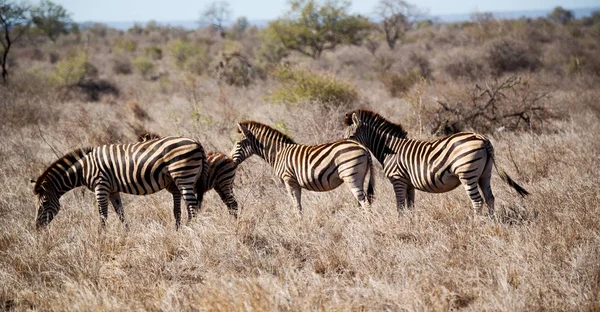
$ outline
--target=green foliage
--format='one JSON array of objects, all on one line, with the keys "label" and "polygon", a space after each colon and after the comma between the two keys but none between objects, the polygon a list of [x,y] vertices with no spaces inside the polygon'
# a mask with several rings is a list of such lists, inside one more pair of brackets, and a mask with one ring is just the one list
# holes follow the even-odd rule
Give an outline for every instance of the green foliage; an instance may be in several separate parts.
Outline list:
[{"label": "green foliage", "polygon": [[118,52],[125,52],[132,53],[136,51],[137,47],[137,43],[135,40],[128,38],[123,37],[119,37],[115,40],[114,47],[115,51]]},{"label": "green foliage", "polygon": [[88,63],[88,59],[87,54],[83,51],[78,51],[74,52],[71,52],[64,58],[58,62],[49,77],[53,83],[64,86],[72,86],[82,81],[85,76],[94,72],[94,67]]},{"label": "green foliage", "polygon": [[288,51],[278,38],[276,33],[274,32],[272,28],[269,28],[264,30],[259,33],[260,47],[258,51],[258,58],[262,63],[266,63],[267,67],[279,64],[281,60],[289,55]]},{"label": "green foliage", "polygon": [[139,56],[133,60],[133,65],[137,72],[139,72],[143,77],[147,78],[154,73],[155,69],[155,66],[152,60],[144,56]]},{"label": "green foliage", "polygon": [[329,106],[334,106],[347,105],[358,100],[358,92],[355,87],[347,83],[336,78],[330,74],[319,74],[308,69],[299,67],[293,68],[286,66],[280,66],[272,72],[272,76],[281,83],[281,86],[272,92],[269,99],[275,102],[279,102],[295,104],[302,100],[317,101]]},{"label": "green foliage", "polygon": [[370,22],[365,18],[359,15],[352,15],[348,14],[349,2],[334,0],[328,0],[321,4],[314,0],[292,0],[291,9],[286,16],[270,23],[268,28],[282,44],[288,49],[296,51],[315,59],[319,58],[323,51],[332,49],[341,44],[352,44],[359,45],[367,35],[367,31],[372,27]]},{"label": "green foliage", "polygon": [[63,7],[48,0],[42,0],[39,5],[31,9],[31,18],[36,27],[42,32],[51,40],[55,42],[58,36],[62,34],[67,34],[70,27],[73,23],[69,13]]},{"label": "green foliage", "polygon": [[553,21],[564,25],[568,23],[572,20],[574,19],[574,17],[573,12],[565,9],[559,6],[553,10],[551,14],[549,14],[549,18]]},{"label": "green foliage", "polygon": [[170,54],[175,60],[175,62],[178,68],[183,69],[188,61],[194,57],[199,56],[204,56],[205,52],[203,48],[189,41],[179,39],[169,43],[168,50]]},{"label": "green foliage", "polygon": [[154,60],[161,60],[163,55],[162,49],[155,45],[151,45],[153,46],[146,47],[144,50],[144,54],[148,57]]}]

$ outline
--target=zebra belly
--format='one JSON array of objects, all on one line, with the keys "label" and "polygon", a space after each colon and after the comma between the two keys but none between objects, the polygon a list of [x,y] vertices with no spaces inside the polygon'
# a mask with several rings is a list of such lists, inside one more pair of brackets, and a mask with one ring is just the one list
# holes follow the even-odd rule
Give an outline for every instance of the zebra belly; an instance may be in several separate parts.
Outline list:
[{"label": "zebra belly", "polygon": [[134,183],[126,181],[120,181],[115,188],[116,192],[120,192],[135,195],[147,195],[155,193],[160,191],[164,189],[172,180],[167,174],[162,173],[158,176],[158,180],[153,178],[148,181],[145,181],[145,183]]}]

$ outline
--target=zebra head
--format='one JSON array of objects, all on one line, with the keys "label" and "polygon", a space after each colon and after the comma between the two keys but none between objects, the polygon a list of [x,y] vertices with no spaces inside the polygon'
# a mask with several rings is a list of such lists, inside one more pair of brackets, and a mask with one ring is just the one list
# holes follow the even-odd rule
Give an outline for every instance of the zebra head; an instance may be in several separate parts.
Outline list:
[{"label": "zebra head", "polygon": [[352,139],[356,140],[360,142],[364,135],[366,130],[362,121],[358,117],[356,112],[346,113],[345,119],[345,123],[347,126],[344,137],[347,139]]},{"label": "zebra head", "polygon": [[238,165],[246,159],[256,153],[258,148],[258,142],[255,137],[252,133],[248,128],[246,124],[238,123],[238,133],[240,133],[241,138],[236,142],[230,154],[230,156],[235,164]]},{"label": "zebra head", "polygon": [[51,187],[47,181],[43,181],[41,182],[37,182],[34,188],[34,192],[37,196],[38,201],[38,205],[36,221],[36,228],[39,229],[44,227],[48,225],[53,219],[55,215],[59,213],[60,207],[59,196],[55,190]]}]

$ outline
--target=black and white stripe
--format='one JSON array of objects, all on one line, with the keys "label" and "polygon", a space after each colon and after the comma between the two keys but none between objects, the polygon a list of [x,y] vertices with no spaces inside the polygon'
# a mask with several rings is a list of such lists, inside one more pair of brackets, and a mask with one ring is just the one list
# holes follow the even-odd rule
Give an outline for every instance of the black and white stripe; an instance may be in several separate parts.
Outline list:
[{"label": "black and white stripe", "polygon": [[[289,194],[302,214],[301,197],[301,188],[320,192],[332,190],[345,183],[349,186],[353,194],[363,207],[371,203],[374,183],[371,157],[369,151],[354,140],[340,140],[329,143],[317,145],[304,145],[296,144],[291,138],[268,126],[254,121],[238,123],[238,129],[243,137],[236,143],[232,152],[233,161],[238,164],[255,154],[267,161],[275,170],[276,175],[283,180]],[[363,186],[368,171],[371,173],[366,195]]]},{"label": "black and white stripe", "polygon": [[85,186],[95,193],[103,226],[107,218],[108,201],[111,202],[121,221],[125,221],[120,192],[138,195],[152,194],[166,188],[173,195],[176,226],[180,227],[181,219],[180,201],[182,197],[186,201],[189,221],[193,218],[202,205],[202,191],[196,196],[195,188],[204,188],[208,169],[205,152],[202,145],[190,139],[179,137],[166,137],[133,144],[116,144],[75,150],[59,159],[47,168],[35,183],[34,191],[40,201],[36,223],[38,227],[47,225],[60,210],[59,200],[62,195],[76,187]]},{"label": "black and white stripe", "polygon": [[[436,193],[446,192],[463,185],[472,202],[473,208],[478,212],[481,208],[483,200],[477,188],[481,188],[489,209],[490,218],[494,216],[494,198],[491,188],[490,181],[492,168],[495,164],[493,147],[490,141],[482,135],[474,133],[459,133],[433,141],[423,141],[408,139],[405,130],[399,125],[390,122],[376,113],[364,110],[357,110],[347,114],[345,121],[347,126],[346,137],[355,139],[369,149],[383,166],[385,174],[393,185],[397,201],[397,207],[399,214],[407,203],[409,208],[413,206],[415,189],[427,192]],[[502,170],[496,168],[502,179],[523,196],[530,194],[515,182]]]},{"label": "black and white stripe", "polygon": [[[223,153],[217,152],[208,152],[207,155],[208,175],[206,183],[204,185],[203,194],[214,188],[227,207],[230,214],[237,218],[238,214],[238,204],[233,193],[233,183],[234,183],[237,166],[229,156]],[[138,140],[142,142],[153,139],[157,139],[161,137],[160,135],[154,133],[144,132],[138,136]]]}]

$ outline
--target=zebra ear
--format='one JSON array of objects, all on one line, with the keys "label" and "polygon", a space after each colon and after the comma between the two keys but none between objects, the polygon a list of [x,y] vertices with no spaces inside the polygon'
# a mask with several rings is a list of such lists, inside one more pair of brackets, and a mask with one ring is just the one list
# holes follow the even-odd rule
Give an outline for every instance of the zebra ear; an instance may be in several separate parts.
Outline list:
[{"label": "zebra ear", "polygon": [[35,184],[36,180],[35,182],[32,178],[30,181],[32,184]]},{"label": "zebra ear", "polygon": [[247,134],[248,130],[245,125],[243,125],[239,123],[237,124],[238,126],[238,133],[241,133],[245,135]]},{"label": "zebra ear", "polygon": [[359,120],[357,115],[355,114],[357,113],[353,113],[352,116],[352,121],[354,125],[359,126],[361,125],[361,121]]}]

